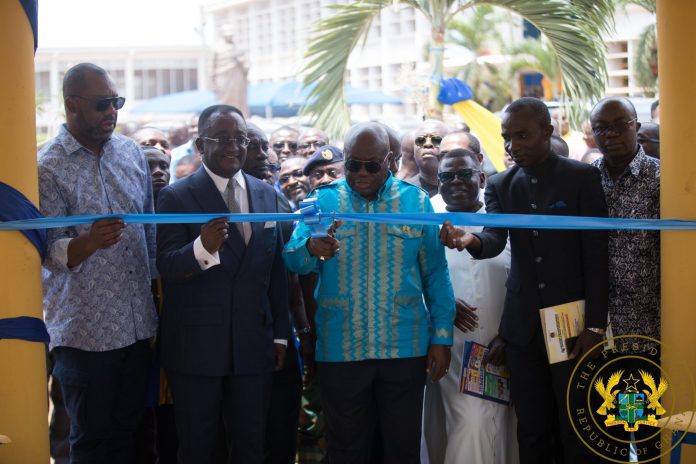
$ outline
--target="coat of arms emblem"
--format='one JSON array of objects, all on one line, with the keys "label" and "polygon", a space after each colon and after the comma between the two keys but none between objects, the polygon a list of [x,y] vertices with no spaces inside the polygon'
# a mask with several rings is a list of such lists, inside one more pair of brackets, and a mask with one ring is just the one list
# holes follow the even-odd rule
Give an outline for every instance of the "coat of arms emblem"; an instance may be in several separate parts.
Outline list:
[{"label": "coat of arms emblem", "polygon": [[[656,417],[664,414],[665,410],[659,401],[667,389],[667,381],[661,376],[658,384],[650,373],[642,370],[637,371],[642,379],[636,379],[631,372],[628,378],[622,378],[625,370],[620,370],[611,374],[606,384],[601,376],[594,383],[594,388],[601,397],[603,401],[601,405],[596,411],[599,415],[606,416],[604,423],[607,426],[623,425],[625,431],[635,431],[642,425],[658,426]],[[626,385],[623,389],[617,388],[622,381]],[[641,380],[645,388],[639,389],[638,384]]]}]

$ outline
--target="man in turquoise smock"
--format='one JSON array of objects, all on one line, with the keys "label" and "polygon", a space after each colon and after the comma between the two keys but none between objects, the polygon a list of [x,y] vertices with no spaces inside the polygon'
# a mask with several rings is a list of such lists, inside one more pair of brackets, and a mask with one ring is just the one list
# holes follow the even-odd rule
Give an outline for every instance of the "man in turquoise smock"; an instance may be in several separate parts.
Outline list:
[{"label": "man in turquoise smock", "polygon": [[[444,375],[449,365],[453,334],[454,300],[444,250],[439,241],[438,227],[409,224],[381,224],[351,221],[332,225],[329,237],[312,239],[310,229],[303,223],[299,224],[285,248],[284,256],[288,269],[299,274],[318,272],[319,280],[315,294],[318,306],[315,317],[317,376],[327,423],[328,453],[332,463],[368,462],[376,433],[380,433],[385,463],[419,463],[423,388],[428,376],[434,383]],[[375,123],[361,123],[352,127],[346,135],[344,149],[346,178],[315,189],[313,194],[322,212],[381,213],[420,213],[433,211],[427,194],[423,189],[394,178],[388,170],[392,155],[387,134],[383,127]]]}]

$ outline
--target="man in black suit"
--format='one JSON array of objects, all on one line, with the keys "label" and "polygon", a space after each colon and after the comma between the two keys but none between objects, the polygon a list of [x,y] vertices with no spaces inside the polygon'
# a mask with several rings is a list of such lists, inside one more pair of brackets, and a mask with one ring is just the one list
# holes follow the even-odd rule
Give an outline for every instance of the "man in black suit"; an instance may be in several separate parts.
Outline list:
[{"label": "man in black suit", "polygon": [[[164,307],[162,312],[160,342],[161,358],[172,387],[180,446],[179,457],[183,463],[213,463],[214,459],[219,419],[224,418],[228,449],[234,462],[263,463],[263,444],[273,371],[283,365],[287,342],[290,338],[288,314],[287,274],[281,256],[283,241],[279,224],[273,222],[235,223],[228,227],[225,217],[203,224],[168,224],[158,227],[157,266],[164,283]],[[200,116],[197,147],[202,154],[203,166],[192,175],[162,190],[159,195],[159,213],[219,213],[278,212],[276,193],[268,184],[242,172],[248,143],[246,122],[238,109],[224,104],[207,108]]]},{"label": "man in black suit", "polygon": [[[581,443],[571,426],[566,409],[566,388],[575,360],[549,365],[541,329],[539,309],[577,300],[585,299],[585,328],[578,338],[570,358],[577,358],[600,342],[607,324],[608,276],[607,233],[603,231],[510,229],[486,228],[480,233],[470,234],[446,223],[441,232],[441,241],[447,246],[461,250],[466,248],[475,259],[486,259],[502,253],[509,235],[511,246],[511,271],[506,283],[507,293],[498,336],[492,343],[488,361],[496,363],[505,359],[511,374],[511,392],[518,419],[518,438],[521,463],[550,463],[554,459],[565,464],[591,462],[597,457]],[[485,193],[487,213],[505,213],[603,217],[608,215],[598,169],[591,166],[554,155],[550,147],[550,139],[553,131],[548,110],[542,101],[532,98],[522,98],[509,105],[502,117],[502,133],[505,149],[516,163],[511,168],[490,178]],[[553,436],[560,435],[560,448]]]}]

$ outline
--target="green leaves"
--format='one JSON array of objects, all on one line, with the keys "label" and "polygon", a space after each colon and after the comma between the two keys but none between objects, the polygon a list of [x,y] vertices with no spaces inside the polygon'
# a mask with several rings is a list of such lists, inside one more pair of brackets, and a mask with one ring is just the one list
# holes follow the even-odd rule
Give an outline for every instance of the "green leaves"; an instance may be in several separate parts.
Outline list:
[{"label": "green leaves", "polygon": [[[570,104],[570,117],[577,122],[586,115],[587,108],[604,94],[606,71],[602,33],[613,29],[614,0],[455,0],[400,0],[399,4],[411,6],[420,11],[430,22],[434,30],[441,28],[458,13],[470,7],[487,5],[505,8],[523,17],[533,24],[543,33],[556,56],[560,71],[564,97]],[[317,83],[303,112],[313,116],[313,123],[322,128],[334,137],[340,137],[350,123],[350,114],[344,98],[344,82],[348,59],[360,40],[365,38],[372,22],[382,9],[394,5],[395,1],[377,0],[361,0],[342,5],[332,5],[335,15],[320,20],[314,31],[306,55],[308,61],[304,68],[305,84]]]},{"label": "green leaves", "polygon": [[316,83],[308,98],[309,103],[302,109],[302,113],[312,115],[314,124],[323,129],[334,138],[342,136],[350,123],[350,113],[344,97],[344,80],[349,57],[361,38],[366,38],[370,25],[382,8],[392,3],[379,0],[364,0],[344,5],[332,5],[335,14],[319,21],[318,25],[313,32],[314,36],[310,41],[306,56],[309,60],[304,69],[306,75],[304,79],[305,85]]}]

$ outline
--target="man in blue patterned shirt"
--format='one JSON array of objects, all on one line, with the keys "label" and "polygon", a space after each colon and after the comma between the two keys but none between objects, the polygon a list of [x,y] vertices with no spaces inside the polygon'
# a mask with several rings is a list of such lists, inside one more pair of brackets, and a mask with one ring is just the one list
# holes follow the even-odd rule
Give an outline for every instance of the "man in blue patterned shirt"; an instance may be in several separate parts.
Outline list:
[{"label": "man in blue patterned shirt", "polygon": [[[121,218],[99,220],[92,224],[48,230],[48,251],[43,273],[44,311],[56,363],[53,374],[60,380],[71,423],[71,462],[134,463],[134,433],[144,408],[148,366],[150,357],[148,339],[156,334],[157,319],[150,289],[150,279],[154,273],[155,243],[155,226],[125,225]],[[68,70],[62,82],[67,123],[39,154],[39,183],[41,212],[48,217],[79,215],[153,213],[152,186],[147,162],[140,148],[131,139],[113,134],[119,109],[125,104],[105,70],[92,64],[81,63]]]},{"label": "man in blue patterned shirt", "polygon": [[[318,272],[319,280],[315,293],[318,307],[315,317],[317,374],[327,423],[328,452],[332,463],[368,462],[377,422],[384,447],[384,462],[419,463],[423,389],[428,371],[433,382],[439,380],[448,368],[453,334],[454,298],[443,247],[439,243],[437,226],[351,222],[334,226],[331,238],[311,238],[309,229],[304,223],[299,224],[285,249],[284,256],[289,270],[303,274]],[[415,213],[434,211],[424,190],[394,178],[389,171],[391,156],[388,134],[378,123],[363,123],[352,127],[345,139],[346,178],[315,189],[318,205],[323,212],[388,213],[392,212]]]}]

